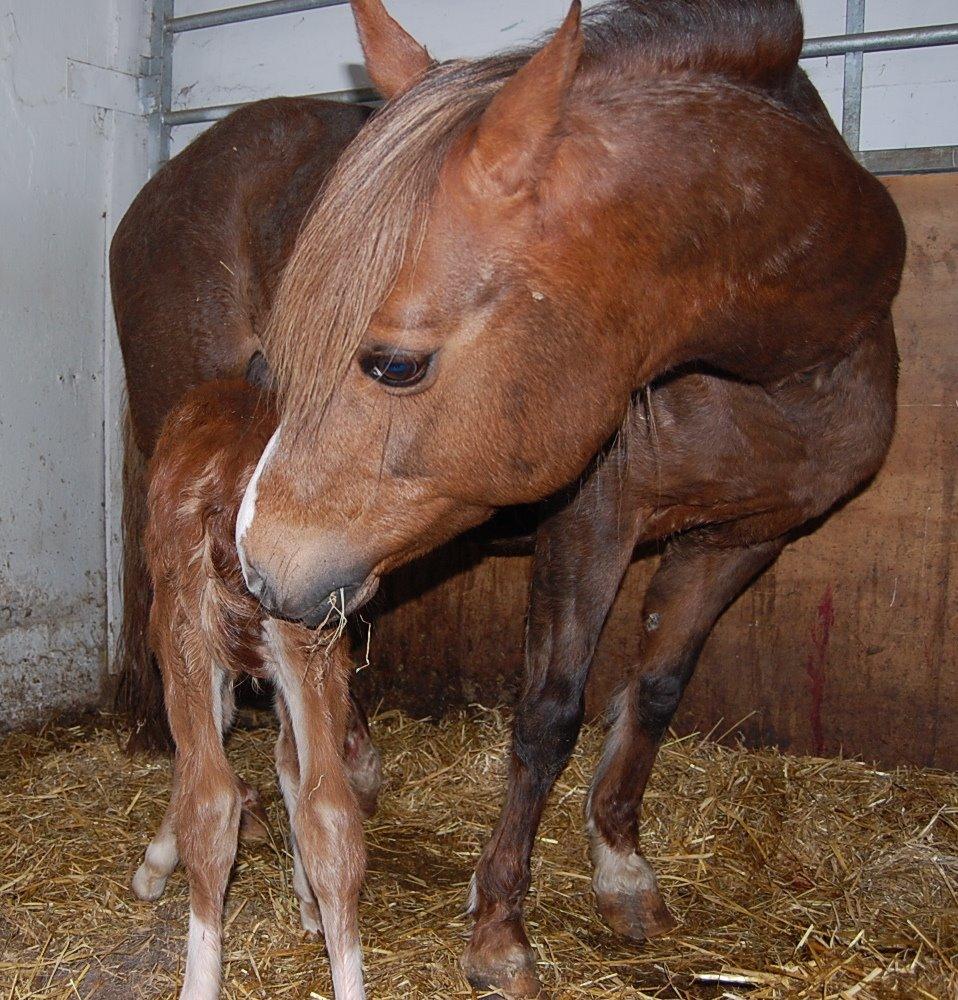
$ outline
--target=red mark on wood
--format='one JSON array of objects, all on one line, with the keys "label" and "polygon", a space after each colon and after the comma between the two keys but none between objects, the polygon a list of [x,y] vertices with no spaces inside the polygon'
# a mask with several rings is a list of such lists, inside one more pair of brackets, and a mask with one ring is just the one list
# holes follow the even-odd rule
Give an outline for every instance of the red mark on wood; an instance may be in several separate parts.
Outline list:
[{"label": "red mark on wood", "polygon": [[828,584],[818,608],[816,619],[811,628],[811,649],[806,665],[806,671],[809,681],[809,691],[811,696],[810,719],[813,740],[814,752],[820,756],[824,751],[824,737],[822,717],[828,649],[831,630],[835,618],[832,591],[832,587]]}]

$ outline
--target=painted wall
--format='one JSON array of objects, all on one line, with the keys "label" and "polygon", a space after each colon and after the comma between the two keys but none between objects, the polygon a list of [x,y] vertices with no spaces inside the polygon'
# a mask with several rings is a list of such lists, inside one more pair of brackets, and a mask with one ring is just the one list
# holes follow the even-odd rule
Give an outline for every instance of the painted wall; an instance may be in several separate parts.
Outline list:
[{"label": "painted wall", "polygon": [[105,364],[104,337],[108,330],[104,256],[114,220],[147,175],[147,130],[144,117],[83,103],[97,100],[138,112],[135,75],[148,48],[148,4],[141,0],[6,0],[0,12],[0,434],[0,726],[27,724],[57,710],[78,708],[98,701],[104,674],[106,571],[104,420],[115,409],[116,377]]},{"label": "painted wall", "polygon": [[[224,104],[276,95],[337,91],[367,84],[348,6],[336,7],[181,34],[174,49],[174,108]],[[958,144],[958,46],[923,51],[865,55],[861,148],[874,149]],[[567,7],[566,0],[390,0],[389,10],[440,59],[479,55],[528,42],[557,23]],[[958,0],[867,0],[866,31],[957,21]],[[807,60],[807,68],[837,121],[841,120],[844,59],[840,58]],[[804,0],[807,37],[844,34],[845,5],[841,0]],[[227,5],[219,0],[176,0],[176,13],[183,16]],[[174,130],[174,152],[194,138],[206,126],[184,126]],[[585,0],[585,7],[595,6],[600,0]]]}]

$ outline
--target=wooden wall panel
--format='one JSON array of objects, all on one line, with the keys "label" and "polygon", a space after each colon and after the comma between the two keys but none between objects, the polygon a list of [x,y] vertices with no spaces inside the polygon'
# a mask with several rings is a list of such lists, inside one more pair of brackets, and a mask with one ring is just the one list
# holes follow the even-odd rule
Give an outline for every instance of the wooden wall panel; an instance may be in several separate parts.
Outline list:
[{"label": "wooden wall panel", "polygon": [[[910,240],[905,283],[895,311],[902,362],[898,427],[889,460],[873,485],[834,514],[824,526],[790,546],[779,560],[726,614],[708,643],[676,724],[680,731],[738,726],[747,740],[802,752],[855,754],[887,763],[910,762],[958,769],[958,590],[951,574],[958,544],[955,488],[958,445],[958,174],[890,178],[887,183],[905,218]],[[375,623],[368,685],[391,702],[428,715],[471,700],[489,704],[512,697],[521,674],[521,644],[529,571],[528,558],[488,558],[477,563],[475,553],[461,543],[397,575],[386,587],[389,609]],[[655,560],[644,560],[632,566],[600,644],[590,688],[590,709],[599,710],[636,658],[642,595]]]}]

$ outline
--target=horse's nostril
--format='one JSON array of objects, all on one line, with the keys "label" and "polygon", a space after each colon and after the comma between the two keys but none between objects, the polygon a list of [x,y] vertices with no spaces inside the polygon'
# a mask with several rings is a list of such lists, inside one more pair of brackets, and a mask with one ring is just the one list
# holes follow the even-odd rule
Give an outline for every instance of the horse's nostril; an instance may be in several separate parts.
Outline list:
[{"label": "horse's nostril", "polygon": [[244,576],[247,588],[254,597],[261,598],[265,587],[265,582],[262,576],[252,564],[249,564],[244,567]]}]

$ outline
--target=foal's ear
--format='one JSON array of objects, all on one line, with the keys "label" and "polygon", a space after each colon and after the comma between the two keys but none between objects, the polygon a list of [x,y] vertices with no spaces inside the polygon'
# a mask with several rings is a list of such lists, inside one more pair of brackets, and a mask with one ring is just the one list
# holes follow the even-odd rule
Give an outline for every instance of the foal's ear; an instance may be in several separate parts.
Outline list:
[{"label": "foal's ear", "polygon": [[510,196],[537,182],[547,166],[556,142],[556,135],[566,97],[577,68],[582,50],[581,17],[581,0],[574,0],[563,23],[550,41],[504,85],[482,117],[466,162],[467,175],[483,191],[490,187],[503,196]]},{"label": "foal's ear", "polygon": [[368,74],[379,93],[388,100],[400,95],[413,86],[426,72],[433,62],[427,51],[388,14],[381,0],[350,0],[364,54]]}]

